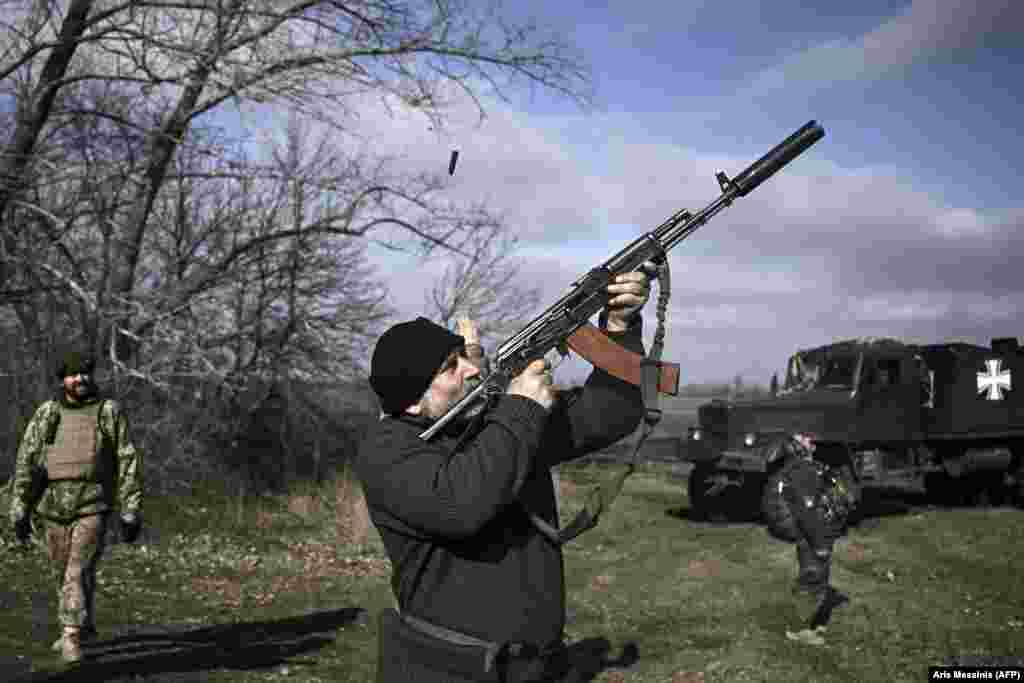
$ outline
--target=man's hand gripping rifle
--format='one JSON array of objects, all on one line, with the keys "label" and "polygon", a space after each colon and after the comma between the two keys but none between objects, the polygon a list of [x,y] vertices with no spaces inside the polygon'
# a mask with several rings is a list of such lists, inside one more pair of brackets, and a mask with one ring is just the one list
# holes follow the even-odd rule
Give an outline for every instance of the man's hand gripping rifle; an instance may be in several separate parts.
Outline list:
[{"label": "man's hand gripping rifle", "polygon": [[[564,356],[571,349],[594,365],[619,378],[641,387],[647,413],[644,432],[637,441],[633,458],[661,415],[656,407],[658,392],[676,396],[680,370],[677,364],[659,362],[664,334],[664,319],[670,290],[667,252],[739,197],[745,196],[824,136],[824,129],[813,119],[732,179],[722,172],[716,174],[722,194],[698,213],[680,210],[655,229],[643,235],[571,285],[568,293],[499,347],[490,361],[491,374],[419,436],[427,441],[462,412],[484,400],[491,401],[504,394],[511,379],[520,373],[532,362],[556,350]],[[659,277],[658,324],[650,354],[645,358],[618,346],[587,321],[603,309],[609,298],[606,288],[617,275],[639,270]],[[560,533],[532,514],[531,518],[545,534],[562,544],[595,524],[600,513],[614,499],[633,467],[632,462],[625,474],[619,477],[611,489],[601,489],[572,524]]]}]

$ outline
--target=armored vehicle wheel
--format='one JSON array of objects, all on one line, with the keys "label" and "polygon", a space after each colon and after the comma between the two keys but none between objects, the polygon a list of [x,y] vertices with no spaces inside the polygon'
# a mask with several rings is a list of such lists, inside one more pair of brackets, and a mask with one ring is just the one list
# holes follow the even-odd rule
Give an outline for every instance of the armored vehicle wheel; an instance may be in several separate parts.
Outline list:
[{"label": "armored vehicle wheel", "polygon": [[1020,508],[1024,508],[1024,458],[1022,458],[1020,463],[1015,469],[1012,474],[1012,481],[1010,487],[1010,491],[1011,503]]},{"label": "armored vehicle wheel", "polygon": [[959,504],[961,501],[961,496],[957,486],[957,481],[944,471],[937,471],[926,474],[924,479],[925,491],[931,503],[946,506]]},{"label": "armored vehicle wheel", "polygon": [[987,472],[977,474],[974,478],[975,482],[974,489],[975,493],[972,503],[981,506],[1000,506],[1009,502],[1010,492],[1004,481],[1004,472]]},{"label": "armored vehicle wheel", "polygon": [[958,477],[954,477],[944,472],[932,472],[925,476],[925,490],[932,504],[955,507],[964,506],[997,506],[1007,503],[1011,493],[1003,483],[1003,473],[970,473]]},{"label": "armored vehicle wheel", "polygon": [[712,486],[711,479],[713,475],[714,468],[706,465],[698,464],[693,467],[688,478],[688,492],[690,507],[690,518],[697,521],[703,521],[711,518],[712,497],[707,494],[708,489]]}]

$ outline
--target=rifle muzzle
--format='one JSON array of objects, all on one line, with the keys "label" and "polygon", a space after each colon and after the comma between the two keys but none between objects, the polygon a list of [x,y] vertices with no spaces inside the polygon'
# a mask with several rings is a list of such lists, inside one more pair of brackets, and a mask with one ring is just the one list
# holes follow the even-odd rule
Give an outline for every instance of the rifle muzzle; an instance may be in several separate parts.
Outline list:
[{"label": "rifle muzzle", "polygon": [[731,181],[736,189],[737,196],[744,196],[770,177],[796,157],[826,135],[824,130],[816,121],[812,120],[806,124],[751,165]]}]

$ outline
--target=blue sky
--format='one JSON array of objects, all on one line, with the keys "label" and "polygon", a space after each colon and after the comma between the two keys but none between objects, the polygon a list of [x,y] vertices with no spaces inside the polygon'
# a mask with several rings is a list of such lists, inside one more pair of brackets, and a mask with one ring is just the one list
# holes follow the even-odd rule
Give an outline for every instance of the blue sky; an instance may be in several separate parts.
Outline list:
[{"label": "blue sky", "polygon": [[[828,131],[824,140],[746,198],[738,202],[671,252],[674,287],[665,357],[682,364],[684,381],[728,381],[736,374],[765,384],[793,350],[860,335],[895,336],[922,343],[957,339],[985,344],[994,336],[1024,336],[1024,280],[1016,272],[1024,257],[1024,156],[1022,87],[1024,3],[1014,0],[882,2],[630,2],[602,6],[577,0],[555,3],[532,0],[515,9],[567,34],[593,65],[597,104],[585,112],[542,91],[491,104],[482,126],[455,104],[452,124],[440,135],[412,117],[396,116],[368,124],[382,150],[403,154],[410,166],[446,167],[449,148],[460,148],[459,168],[450,183],[453,198],[489,198],[522,237],[523,277],[543,286],[547,304],[581,273],[681,207],[701,208],[718,195],[714,172],[735,174],[809,119],[817,119]],[[440,264],[415,265],[375,251],[389,277],[393,301],[406,318],[422,312],[423,279],[439,274]],[[582,376],[585,364],[564,365],[567,378]]]}]

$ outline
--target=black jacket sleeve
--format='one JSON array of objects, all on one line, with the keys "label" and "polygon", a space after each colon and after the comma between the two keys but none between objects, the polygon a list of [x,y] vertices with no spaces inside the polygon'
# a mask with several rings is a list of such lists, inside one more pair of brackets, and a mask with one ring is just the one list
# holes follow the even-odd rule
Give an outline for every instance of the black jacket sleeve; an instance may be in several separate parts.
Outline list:
[{"label": "black jacket sleeve", "polygon": [[460,538],[474,535],[503,508],[515,501],[534,464],[548,414],[539,404],[525,397],[505,395],[487,415],[482,429],[467,446],[453,454],[451,441],[442,440],[425,442],[417,437],[421,428],[389,417],[376,424],[356,459],[355,472],[364,485],[367,500],[403,533],[429,537]]},{"label": "black jacket sleeve", "polygon": [[[644,410],[640,388],[613,376],[602,369],[596,367],[589,376],[583,388],[562,396],[553,408],[544,437],[544,446],[540,461],[541,465],[549,468],[610,445],[630,434],[640,423]],[[628,350],[643,355],[642,320],[638,315],[636,321],[624,332],[604,332],[608,337]]]}]

